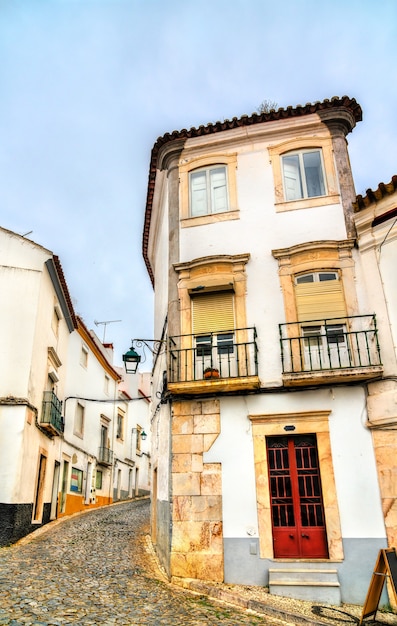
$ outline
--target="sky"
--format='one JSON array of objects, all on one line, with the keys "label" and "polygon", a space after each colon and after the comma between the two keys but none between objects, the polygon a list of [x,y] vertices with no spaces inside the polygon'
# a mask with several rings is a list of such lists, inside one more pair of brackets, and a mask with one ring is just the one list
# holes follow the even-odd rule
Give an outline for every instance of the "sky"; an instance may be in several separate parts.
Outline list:
[{"label": "sky", "polygon": [[153,292],[142,257],[142,234],[151,148],[158,137],[166,133],[253,113],[265,99],[285,108],[345,95],[356,99],[363,109],[363,119],[347,138],[357,195],[397,175],[397,0],[145,0],[0,0],[0,226],[29,238],[59,256],[76,312],[102,339],[115,345],[114,362],[119,365],[133,338],[153,338]]}]

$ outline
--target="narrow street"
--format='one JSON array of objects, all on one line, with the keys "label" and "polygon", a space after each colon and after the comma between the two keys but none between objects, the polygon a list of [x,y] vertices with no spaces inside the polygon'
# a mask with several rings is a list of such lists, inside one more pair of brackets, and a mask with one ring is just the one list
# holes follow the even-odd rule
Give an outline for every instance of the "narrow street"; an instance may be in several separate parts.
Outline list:
[{"label": "narrow street", "polygon": [[41,533],[29,542],[0,549],[0,624],[17,625],[52,626],[111,624],[158,626],[217,626],[254,625],[268,623],[264,618],[223,605],[214,603],[204,596],[195,595],[166,583],[158,573],[153,556],[148,548],[146,539],[149,529],[149,500],[142,500],[99,509],[64,521]]}]

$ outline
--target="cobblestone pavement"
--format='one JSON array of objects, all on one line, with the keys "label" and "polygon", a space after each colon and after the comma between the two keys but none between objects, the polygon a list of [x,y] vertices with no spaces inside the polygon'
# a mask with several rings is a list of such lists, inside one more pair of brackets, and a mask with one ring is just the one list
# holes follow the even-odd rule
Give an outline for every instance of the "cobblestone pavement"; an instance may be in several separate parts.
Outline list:
[{"label": "cobblestone pavement", "polygon": [[169,626],[225,626],[273,624],[278,621],[210,601],[205,595],[195,595],[171,585],[158,574],[154,558],[147,546],[149,500],[139,500],[95,510],[63,521],[34,536],[31,540],[0,549],[0,625],[65,626],[72,624],[90,625]]}]

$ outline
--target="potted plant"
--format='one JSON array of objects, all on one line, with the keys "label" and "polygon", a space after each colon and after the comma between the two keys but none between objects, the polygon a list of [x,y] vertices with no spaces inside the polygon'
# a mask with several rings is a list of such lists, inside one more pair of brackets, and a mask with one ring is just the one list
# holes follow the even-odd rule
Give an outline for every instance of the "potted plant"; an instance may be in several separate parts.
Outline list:
[{"label": "potted plant", "polygon": [[213,367],[206,367],[204,371],[204,377],[205,379],[218,378],[220,377],[219,371],[217,368]]}]

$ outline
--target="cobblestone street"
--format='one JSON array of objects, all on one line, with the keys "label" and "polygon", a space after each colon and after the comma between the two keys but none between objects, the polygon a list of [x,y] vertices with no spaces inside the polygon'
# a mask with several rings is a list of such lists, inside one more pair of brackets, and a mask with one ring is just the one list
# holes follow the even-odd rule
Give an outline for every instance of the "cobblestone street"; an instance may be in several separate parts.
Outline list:
[{"label": "cobblestone street", "polygon": [[193,594],[170,585],[159,576],[153,556],[148,548],[146,538],[149,531],[149,500],[142,500],[99,509],[61,522],[30,540],[0,550],[0,624],[17,626],[21,624],[39,626],[78,624],[178,626],[191,626],[217,625],[230,626],[275,623],[262,617],[210,601],[207,597]]}]

